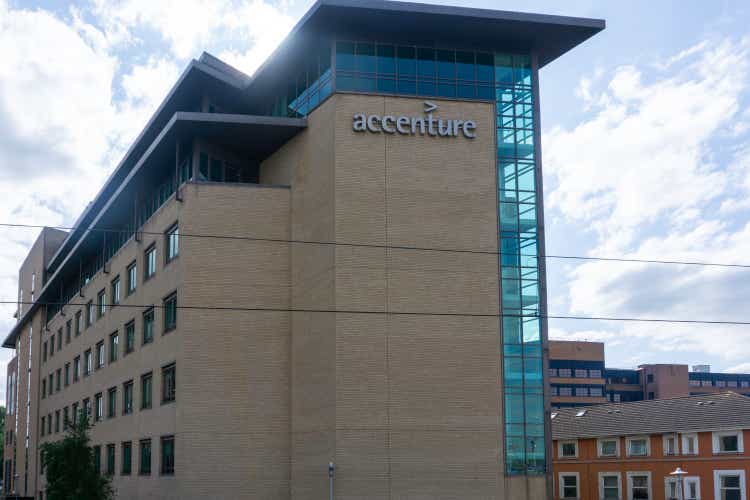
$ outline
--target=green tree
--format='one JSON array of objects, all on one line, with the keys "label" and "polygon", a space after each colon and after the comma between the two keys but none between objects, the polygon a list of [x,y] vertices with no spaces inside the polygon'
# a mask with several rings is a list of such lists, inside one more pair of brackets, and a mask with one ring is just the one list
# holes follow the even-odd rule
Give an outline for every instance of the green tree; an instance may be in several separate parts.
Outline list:
[{"label": "green tree", "polygon": [[110,500],[115,496],[109,477],[100,474],[99,464],[95,464],[93,449],[90,445],[89,431],[90,426],[86,412],[81,411],[76,425],[69,425],[64,439],[55,442],[45,443],[41,446],[41,459],[46,475],[46,498],[50,500],[66,500],[70,499],[85,500]]}]

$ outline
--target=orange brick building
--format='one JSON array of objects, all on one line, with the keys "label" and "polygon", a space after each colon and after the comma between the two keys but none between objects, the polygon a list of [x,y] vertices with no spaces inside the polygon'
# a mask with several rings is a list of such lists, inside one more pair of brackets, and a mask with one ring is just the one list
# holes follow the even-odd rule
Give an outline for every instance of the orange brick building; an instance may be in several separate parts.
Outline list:
[{"label": "orange brick building", "polygon": [[[748,500],[747,480],[750,468],[750,398],[731,392],[715,394],[557,410],[552,415],[554,499],[564,500]],[[681,481],[670,473],[679,467],[686,472]]]}]

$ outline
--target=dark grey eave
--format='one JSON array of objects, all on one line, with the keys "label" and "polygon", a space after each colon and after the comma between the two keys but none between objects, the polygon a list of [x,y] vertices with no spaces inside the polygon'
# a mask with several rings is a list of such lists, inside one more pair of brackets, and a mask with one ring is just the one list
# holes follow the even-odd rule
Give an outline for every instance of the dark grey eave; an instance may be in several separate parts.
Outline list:
[{"label": "dark grey eave", "polygon": [[242,77],[240,72],[233,73],[221,70],[221,66],[213,63],[216,59],[205,54],[198,60],[192,60],[149,120],[146,125],[125,154],[120,162],[110,175],[92,202],[88,204],[76,221],[66,239],[49,262],[49,268],[54,269],[58,266],[62,259],[70,250],[75,242],[82,234],[87,222],[93,214],[100,210],[103,202],[123,179],[129,170],[157,135],[178,107],[192,95],[194,88],[212,80],[218,88],[234,89],[239,96],[249,80],[248,76]]},{"label": "dark grey eave", "polygon": [[[723,430],[724,429],[750,429],[750,398],[730,391],[720,393],[623,403],[595,405],[554,410],[555,418],[552,419],[552,440],[568,440],[605,437]],[[575,416],[584,409],[586,413],[580,417]]]},{"label": "dark grey eave", "polygon": [[475,47],[490,50],[534,50],[538,56],[539,67],[543,67],[605,28],[605,21],[601,19],[584,18],[405,2],[381,0],[318,0],[299,21],[270,57],[258,68],[249,84],[250,89],[268,87],[281,69],[291,61],[304,58],[305,51],[309,50],[308,37],[329,34],[343,36],[350,34],[364,39],[375,38],[404,41]]},{"label": "dark grey eave", "polygon": [[3,343],[3,347],[13,348],[18,334],[41,304],[50,299],[52,285],[86,242],[86,236],[90,233],[89,229],[96,228],[122,193],[129,188],[131,183],[142,170],[154,161],[162,161],[172,153],[175,142],[185,135],[200,135],[207,138],[220,137],[225,144],[233,145],[251,151],[256,159],[261,160],[266,158],[298,133],[307,127],[307,120],[303,118],[294,118],[262,116],[192,112],[176,112],[142,155],[139,160],[102,203],[88,223],[79,227],[83,235],[75,240],[72,247],[65,255],[40,292],[36,301],[29,308],[8,334]]}]

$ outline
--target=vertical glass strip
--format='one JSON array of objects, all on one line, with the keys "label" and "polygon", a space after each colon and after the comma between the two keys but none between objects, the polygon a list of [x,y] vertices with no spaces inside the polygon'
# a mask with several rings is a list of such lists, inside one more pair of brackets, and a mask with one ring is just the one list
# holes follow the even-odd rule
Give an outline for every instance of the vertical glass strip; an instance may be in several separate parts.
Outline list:
[{"label": "vertical glass strip", "polygon": [[534,127],[534,107],[532,89],[530,56],[525,55],[496,54],[494,59],[497,149],[500,292],[502,314],[504,419],[506,474],[545,474],[545,452],[543,370],[541,339],[540,282],[537,204],[541,202],[536,195]]}]

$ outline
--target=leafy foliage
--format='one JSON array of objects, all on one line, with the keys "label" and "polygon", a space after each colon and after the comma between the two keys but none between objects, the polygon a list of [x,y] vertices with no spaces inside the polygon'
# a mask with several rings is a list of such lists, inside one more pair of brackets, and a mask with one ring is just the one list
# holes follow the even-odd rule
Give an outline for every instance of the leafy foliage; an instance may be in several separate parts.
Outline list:
[{"label": "leafy foliage", "polygon": [[75,425],[70,424],[64,438],[56,442],[44,443],[41,447],[41,459],[46,475],[46,498],[50,500],[110,500],[114,498],[114,492],[109,477],[100,474],[99,464],[95,464],[93,449],[90,445],[89,431],[90,426],[86,412],[81,411]]}]

